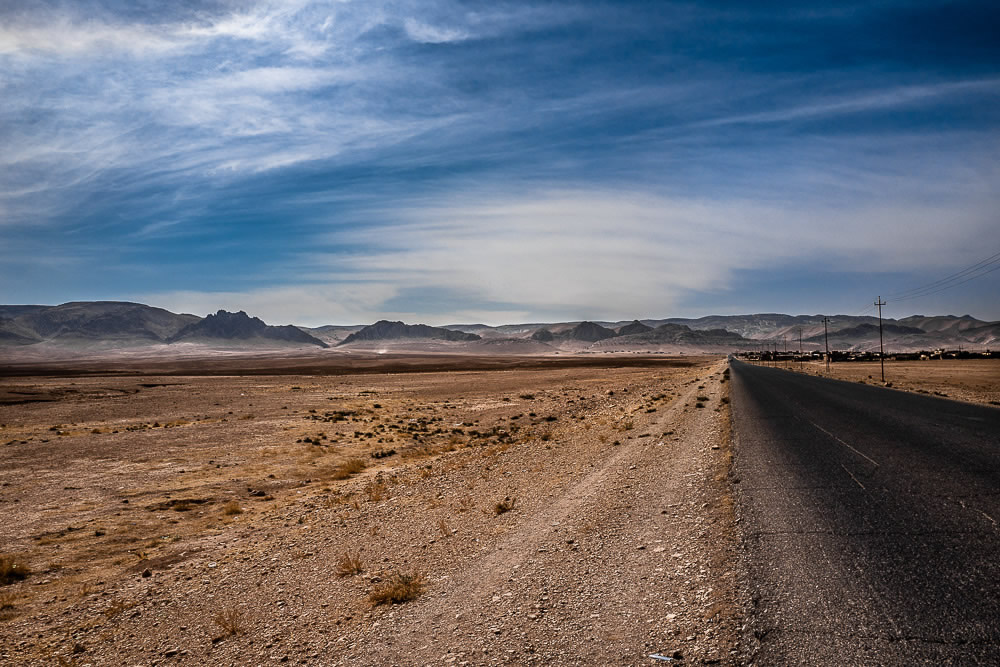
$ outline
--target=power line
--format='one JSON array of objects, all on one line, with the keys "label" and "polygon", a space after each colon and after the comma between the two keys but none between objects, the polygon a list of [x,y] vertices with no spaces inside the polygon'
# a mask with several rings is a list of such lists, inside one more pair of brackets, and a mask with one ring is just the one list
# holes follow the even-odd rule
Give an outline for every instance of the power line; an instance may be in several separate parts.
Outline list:
[{"label": "power line", "polygon": [[[986,258],[966,267],[959,271],[929,283],[894,293],[888,294],[886,298],[893,301],[905,301],[930,296],[953,288],[1000,270],[1000,251]],[[861,317],[870,314],[874,317],[877,304],[869,303],[863,308],[855,313],[850,317]]]},{"label": "power line", "polygon": [[1000,251],[955,273],[930,283],[891,294],[886,297],[894,301],[907,300],[936,293],[965,283],[988,274],[1000,268]]},{"label": "power line", "polygon": [[1000,269],[1000,261],[993,263],[992,268],[970,276],[958,282],[943,286],[933,290],[907,296],[894,298],[894,301],[904,301],[928,296],[939,293],[977,279],[994,272]]},{"label": "power line", "polygon": [[882,306],[886,305],[886,302],[881,299],[880,295],[874,303],[874,305],[878,307],[879,319],[880,354],[881,372],[881,379],[883,384],[885,383],[884,370],[884,354],[883,337],[882,314],[881,310]]}]

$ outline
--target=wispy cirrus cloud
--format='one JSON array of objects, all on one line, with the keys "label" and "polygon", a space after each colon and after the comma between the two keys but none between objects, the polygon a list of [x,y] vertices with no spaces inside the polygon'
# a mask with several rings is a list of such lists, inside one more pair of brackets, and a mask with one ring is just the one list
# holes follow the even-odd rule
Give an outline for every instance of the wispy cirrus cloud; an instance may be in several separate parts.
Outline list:
[{"label": "wispy cirrus cloud", "polygon": [[950,104],[971,95],[974,100],[983,96],[1000,97],[1000,78],[979,79],[941,82],[928,85],[911,85],[884,87],[874,92],[852,92],[845,95],[774,110],[727,116],[699,121],[698,125],[705,127],[747,123],[781,123],[885,110],[903,110],[924,104],[930,104],[943,99]]},{"label": "wispy cirrus cloud", "polygon": [[[475,294],[482,303],[522,304],[532,317],[591,317],[628,318],[639,312],[669,312],[694,292],[730,290],[735,272],[798,262],[810,263],[818,270],[858,271],[875,265],[886,271],[904,270],[917,261],[925,271],[946,266],[955,257],[943,258],[940,248],[954,245],[952,228],[941,221],[987,234],[993,223],[991,212],[995,197],[968,208],[869,203],[846,207],[787,206],[743,200],[707,200],[622,191],[531,192],[512,199],[469,196],[446,205],[395,213],[406,222],[376,229],[338,231],[325,239],[329,248],[365,247],[365,254],[320,253],[303,256],[301,265],[315,267],[310,275],[314,280],[355,281]],[[980,248],[972,242],[957,250],[963,259],[975,259]]]},{"label": "wispy cirrus cloud", "polygon": [[[791,265],[808,265],[814,274],[844,276],[877,268],[884,272],[906,271],[916,261],[926,273],[944,269],[954,261],[975,262],[981,249],[976,242],[954,243],[953,228],[975,228],[982,237],[992,228],[995,199],[982,198],[972,207],[926,207],[914,202],[801,208],[743,200],[718,201],[649,194],[644,191],[523,191],[516,196],[469,192],[450,201],[372,213],[394,223],[321,234],[310,238],[310,248],[291,260],[300,284],[229,292],[175,291],[157,298],[160,305],[195,311],[240,304],[272,319],[312,325],[334,322],[368,322],[384,317],[432,323],[542,321],[627,318],[691,313],[692,295],[714,294],[718,300],[740,299],[738,282],[746,275]],[[850,309],[868,298],[849,291],[837,298]],[[796,289],[795,279],[790,277],[786,289]]]}]

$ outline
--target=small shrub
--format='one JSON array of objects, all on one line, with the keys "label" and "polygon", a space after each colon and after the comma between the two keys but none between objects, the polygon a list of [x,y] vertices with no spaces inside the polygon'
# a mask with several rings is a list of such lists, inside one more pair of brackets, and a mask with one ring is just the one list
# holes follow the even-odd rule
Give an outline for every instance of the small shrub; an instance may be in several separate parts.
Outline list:
[{"label": "small shrub", "polygon": [[403,573],[395,573],[387,582],[373,590],[369,596],[370,603],[374,606],[385,604],[399,604],[416,599],[423,593],[426,586],[426,580],[424,575],[420,573],[407,574]]},{"label": "small shrub", "polygon": [[224,515],[231,516],[240,514],[244,511],[238,501],[232,500],[225,504],[222,510]]},{"label": "small shrub", "polygon": [[342,480],[347,479],[365,469],[366,465],[364,459],[355,458],[347,461],[341,464],[334,469],[332,476],[334,480]]},{"label": "small shrub", "polygon": [[223,637],[240,635],[245,634],[246,631],[241,613],[235,608],[229,608],[216,614],[213,620],[216,625],[220,627],[223,632]]},{"label": "small shrub", "polygon": [[504,500],[497,502],[494,507],[494,514],[498,516],[513,509],[516,501],[516,499],[509,497],[505,497]]},{"label": "small shrub", "polygon": [[18,581],[23,580],[31,574],[31,570],[23,560],[19,560],[15,556],[8,554],[0,554],[0,585],[6,585]]},{"label": "small shrub", "polygon": [[360,557],[360,553],[355,553],[345,552],[338,560],[336,566],[336,572],[338,576],[344,577],[359,574],[364,571],[362,562]]}]

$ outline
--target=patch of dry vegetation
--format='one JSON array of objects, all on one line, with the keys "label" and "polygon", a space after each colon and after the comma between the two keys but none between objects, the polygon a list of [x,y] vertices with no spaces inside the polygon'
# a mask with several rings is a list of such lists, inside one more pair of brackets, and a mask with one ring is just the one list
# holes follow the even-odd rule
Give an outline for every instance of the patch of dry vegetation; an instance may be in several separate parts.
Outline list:
[{"label": "patch of dry vegetation", "polygon": [[364,569],[363,563],[360,557],[360,553],[356,553],[344,552],[337,561],[336,566],[336,575],[343,577],[350,576],[362,573]]},{"label": "patch of dry vegetation", "polygon": [[243,617],[240,611],[234,607],[230,607],[217,613],[212,621],[223,631],[221,638],[246,634],[246,629]]},{"label": "patch of dry vegetation", "polygon": [[0,554],[0,585],[6,585],[26,579],[31,573],[31,569],[23,560],[11,554]]},{"label": "patch of dry vegetation", "polygon": [[385,604],[401,604],[416,599],[424,592],[427,584],[425,575],[421,573],[401,573],[397,572],[392,575],[388,581],[380,585],[369,594],[369,602],[374,606]]},{"label": "patch of dry vegetation", "polygon": [[222,513],[226,516],[232,516],[240,514],[244,511],[239,502],[235,500],[232,500],[225,504],[222,509]]},{"label": "patch of dry vegetation", "polygon": [[332,473],[332,479],[337,480],[345,480],[361,472],[365,469],[366,463],[363,459],[357,458],[353,458],[337,466]]},{"label": "patch of dry vegetation", "polygon": [[494,515],[498,516],[510,511],[514,508],[516,502],[516,498],[506,497],[503,500],[496,503],[493,509]]}]

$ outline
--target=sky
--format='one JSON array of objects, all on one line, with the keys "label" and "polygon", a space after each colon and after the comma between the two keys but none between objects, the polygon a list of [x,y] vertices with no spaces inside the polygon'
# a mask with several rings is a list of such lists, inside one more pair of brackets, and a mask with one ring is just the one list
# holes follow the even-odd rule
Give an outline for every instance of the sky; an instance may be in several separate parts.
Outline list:
[{"label": "sky", "polygon": [[929,296],[894,301],[894,296],[962,270],[1000,251],[1000,6],[993,2],[647,2],[391,1],[6,0],[0,8],[0,303],[58,303],[83,300],[129,300],[195,314],[242,309],[273,324],[362,324],[385,318],[433,324],[613,320],[766,312],[868,314],[882,295],[885,315],[964,314],[1000,321],[1000,271]]}]

